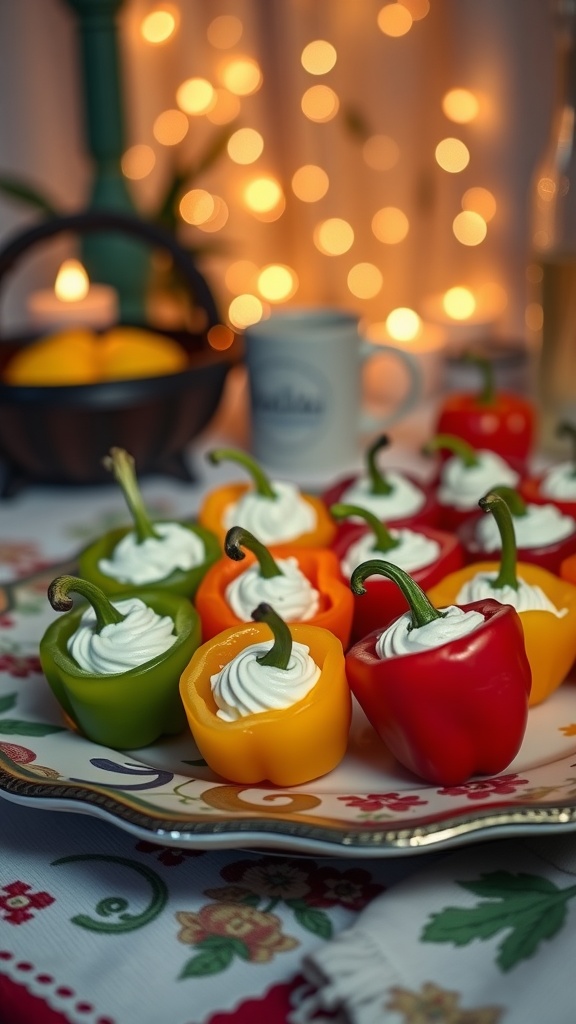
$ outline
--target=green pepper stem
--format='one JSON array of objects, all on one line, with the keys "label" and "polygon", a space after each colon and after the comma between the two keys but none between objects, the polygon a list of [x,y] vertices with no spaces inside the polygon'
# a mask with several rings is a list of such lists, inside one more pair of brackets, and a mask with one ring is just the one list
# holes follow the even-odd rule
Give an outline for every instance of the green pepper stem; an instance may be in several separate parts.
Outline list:
[{"label": "green pepper stem", "polygon": [[360,506],[342,503],[336,503],[330,507],[330,512],[333,517],[337,519],[343,519],[355,516],[363,519],[370,527],[373,533],[375,542],[374,547],[374,551],[388,552],[399,546],[400,541],[392,536],[386,525],[373,513],[369,510]]},{"label": "green pepper stem", "polygon": [[519,518],[528,515],[526,503],[520,494],[514,489],[505,485],[499,485],[491,489],[490,493],[500,495],[506,502],[513,516]]},{"label": "green pepper stem", "polygon": [[138,483],[135,468],[135,460],[127,451],[118,447],[112,447],[108,455],[103,458],[102,462],[106,469],[110,470],[121,488],[135,525],[135,533],[138,543],[142,543],[146,538],[158,538],[159,534],[155,531],[144,505]]},{"label": "green pepper stem", "polygon": [[461,460],[466,468],[471,468],[479,464],[478,456],[474,448],[463,439],[455,435],[442,433],[437,435],[428,441],[424,448],[424,452],[430,454],[438,450],[444,449],[452,452],[455,456]]},{"label": "green pepper stem", "polygon": [[558,424],[556,431],[556,435],[560,438],[566,438],[571,442],[572,454],[571,460],[573,468],[572,475],[576,476],[576,427],[572,424],[566,421],[563,421]]},{"label": "green pepper stem", "polygon": [[500,566],[498,574],[494,580],[490,581],[490,586],[494,589],[499,589],[508,586],[515,590],[519,587],[516,571],[517,561],[517,547],[511,511],[505,499],[493,490],[480,500],[479,504],[483,511],[493,513],[501,537],[501,551]]},{"label": "green pepper stem", "polygon": [[250,550],[257,558],[261,577],[266,579],[284,575],[268,549],[252,533],[240,526],[235,526],[228,531],[225,538],[224,549],[227,556],[235,561],[241,561],[246,557],[243,548]]},{"label": "green pepper stem", "polygon": [[252,613],[252,618],[258,622],[263,622],[270,627],[274,637],[274,643],[270,651],[256,659],[259,664],[284,670],[288,668],[292,650],[292,636],[288,626],[269,604],[261,603]]},{"label": "green pepper stem", "polygon": [[365,593],[364,580],[371,575],[378,574],[392,580],[401,590],[409,606],[412,620],[412,628],[418,628],[438,619],[445,617],[443,613],[434,607],[427,596],[411,576],[395,564],[382,560],[374,559],[361,563],[353,572],[350,579],[350,587],[357,596]]},{"label": "green pepper stem", "polygon": [[379,451],[389,445],[389,435],[381,434],[368,449],[366,455],[367,472],[370,483],[370,494],[387,495],[393,492],[393,487],[376,465],[376,457]]},{"label": "green pepper stem", "polygon": [[223,461],[231,461],[239,464],[248,471],[252,478],[256,492],[259,496],[272,499],[276,499],[277,495],[273,489],[267,476],[255,460],[245,453],[235,449],[222,448],[210,451],[207,455],[208,460],[213,464],[218,464]]},{"label": "green pepper stem", "polygon": [[481,389],[477,396],[478,403],[482,405],[493,405],[496,397],[496,385],[494,367],[492,361],[487,357],[476,352],[468,352],[463,357],[463,361],[474,364],[479,370],[481,374]]},{"label": "green pepper stem", "polygon": [[68,575],[63,575],[53,580],[48,589],[48,598],[53,609],[57,611],[69,611],[73,606],[73,602],[69,595],[71,591],[87,599],[92,606],[96,616],[96,632],[100,633],[105,626],[122,622],[125,617],[113,605],[105,593],[97,586],[84,579]]}]

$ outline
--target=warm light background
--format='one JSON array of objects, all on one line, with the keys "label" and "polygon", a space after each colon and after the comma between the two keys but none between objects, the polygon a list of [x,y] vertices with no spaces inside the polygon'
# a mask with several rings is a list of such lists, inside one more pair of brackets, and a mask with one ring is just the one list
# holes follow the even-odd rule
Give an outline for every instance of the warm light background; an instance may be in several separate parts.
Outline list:
[{"label": "warm light background", "polygon": [[[547,0],[300,0],[125,0],[119,20],[127,128],[124,169],[142,214],[152,209],[172,170],[191,163],[223,123],[234,126],[228,149],[211,171],[193,184],[181,202],[181,239],[207,249],[201,265],[213,285],[226,322],[240,328],[280,304],[336,303],[360,311],[368,334],[377,339],[390,313],[405,308],[426,320],[441,316],[487,320],[496,335],[518,338],[526,335],[529,188],[534,165],[546,139],[554,83],[553,36]],[[91,172],[84,148],[74,16],[63,0],[20,0],[0,8],[0,170],[29,178],[69,212],[83,205]],[[72,255],[69,242],[57,255],[32,259],[15,274],[2,304],[2,326],[21,325],[25,295],[33,286],[50,284],[61,256]],[[16,203],[0,197],[0,243],[35,216]]]}]

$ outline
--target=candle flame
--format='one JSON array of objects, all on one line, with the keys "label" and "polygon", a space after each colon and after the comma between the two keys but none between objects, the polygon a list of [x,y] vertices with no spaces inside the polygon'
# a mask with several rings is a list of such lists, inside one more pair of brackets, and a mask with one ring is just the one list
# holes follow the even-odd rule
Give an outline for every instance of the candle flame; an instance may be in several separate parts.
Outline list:
[{"label": "candle flame", "polygon": [[56,278],[54,289],[56,295],[61,301],[68,302],[74,302],[82,300],[88,294],[89,288],[89,280],[86,271],[81,263],[75,259],[67,259],[61,265]]}]

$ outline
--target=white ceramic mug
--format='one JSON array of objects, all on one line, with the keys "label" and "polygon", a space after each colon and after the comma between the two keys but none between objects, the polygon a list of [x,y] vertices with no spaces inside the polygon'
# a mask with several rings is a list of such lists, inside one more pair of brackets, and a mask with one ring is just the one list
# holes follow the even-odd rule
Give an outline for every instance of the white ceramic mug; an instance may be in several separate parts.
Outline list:
[{"label": "white ceramic mug", "polygon": [[[386,429],[413,409],[422,395],[422,376],[417,360],[409,353],[391,346],[370,343],[361,339],[358,327],[359,319],[354,313],[330,308],[292,309],[274,314],[269,318],[247,328],[245,332],[245,355],[248,377],[251,425],[251,450],[256,459],[267,468],[306,479],[317,475],[319,479],[358,465],[361,434]],[[393,409],[384,418],[369,417],[362,409],[362,366],[366,359],[386,353],[402,361],[408,378],[407,385]]]}]

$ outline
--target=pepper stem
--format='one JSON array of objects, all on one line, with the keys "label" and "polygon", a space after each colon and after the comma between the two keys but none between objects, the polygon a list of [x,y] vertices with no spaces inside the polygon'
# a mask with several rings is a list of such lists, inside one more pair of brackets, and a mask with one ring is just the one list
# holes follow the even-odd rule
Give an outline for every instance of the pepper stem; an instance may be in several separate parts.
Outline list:
[{"label": "pepper stem", "polygon": [[276,499],[277,495],[273,489],[267,476],[255,460],[245,453],[235,449],[221,448],[210,451],[207,455],[208,460],[213,464],[218,464],[223,461],[231,461],[239,464],[248,471],[252,478],[256,492],[259,496],[272,499]]},{"label": "pepper stem", "polygon": [[505,485],[499,485],[491,489],[490,493],[500,495],[506,502],[513,516],[519,518],[528,515],[526,503],[520,494],[514,489]]},{"label": "pepper stem", "polygon": [[240,526],[234,526],[227,532],[224,543],[224,549],[227,556],[236,562],[245,559],[245,552],[241,549],[245,548],[253,552],[257,559],[259,566],[260,576],[266,579],[284,575],[267,547],[258,540],[252,533]]},{"label": "pepper stem", "polygon": [[392,580],[401,590],[408,604],[412,619],[411,628],[418,628],[443,617],[446,615],[434,607],[427,596],[411,576],[395,564],[386,561],[374,559],[361,563],[353,572],[350,579],[350,587],[357,596],[365,593],[364,580],[371,575],[378,574]]},{"label": "pepper stem", "polygon": [[393,487],[376,465],[376,457],[379,451],[389,445],[389,437],[384,434],[379,436],[367,450],[366,457],[368,477],[370,481],[370,493],[376,495],[376,494],[385,495],[392,493]]},{"label": "pepper stem", "polygon": [[466,468],[471,468],[479,464],[478,456],[474,448],[463,439],[454,434],[438,434],[427,442],[423,449],[425,453],[430,454],[438,450],[445,449],[451,452],[462,461]]},{"label": "pepper stem", "polygon": [[108,455],[103,458],[102,462],[106,469],[110,470],[121,488],[135,525],[135,533],[138,543],[142,543],[147,538],[159,538],[159,534],[155,531],[144,505],[138,483],[135,468],[135,460],[127,451],[118,447],[112,447]]},{"label": "pepper stem", "polygon": [[463,361],[474,364],[479,370],[481,374],[481,389],[477,396],[477,402],[482,405],[493,405],[496,397],[496,386],[494,368],[492,361],[488,358],[476,352],[468,352],[463,357]]},{"label": "pepper stem", "polygon": [[252,613],[252,619],[258,622],[265,622],[270,628],[274,637],[274,643],[271,649],[265,654],[256,659],[259,664],[284,670],[288,668],[292,650],[292,636],[288,626],[269,604],[261,603]]},{"label": "pepper stem", "polygon": [[516,574],[517,556],[517,547],[511,511],[505,499],[497,493],[492,491],[479,500],[479,504],[483,511],[490,512],[494,515],[501,539],[501,548],[500,569],[495,579],[490,581],[490,586],[494,589],[503,589],[506,585],[517,591],[519,586]]},{"label": "pepper stem", "polygon": [[354,516],[361,518],[369,525],[373,533],[375,542],[373,550],[387,553],[400,545],[400,541],[392,536],[386,525],[375,515],[371,511],[360,506],[342,503],[336,503],[330,507],[330,512],[333,517],[337,519],[343,519]]},{"label": "pepper stem", "polygon": [[563,421],[558,424],[556,431],[556,435],[560,438],[566,437],[571,443],[572,447],[572,467],[573,465],[572,475],[576,477],[576,427],[572,424],[566,421]]},{"label": "pepper stem", "polygon": [[54,579],[48,587],[48,598],[52,607],[56,611],[70,611],[73,606],[73,602],[69,595],[71,591],[87,599],[92,606],[96,616],[96,632],[100,633],[105,626],[122,622],[125,617],[113,605],[105,593],[97,586],[84,579],[68,575],[63,575]]}]

